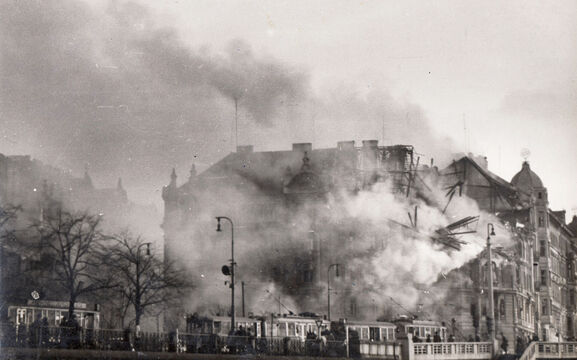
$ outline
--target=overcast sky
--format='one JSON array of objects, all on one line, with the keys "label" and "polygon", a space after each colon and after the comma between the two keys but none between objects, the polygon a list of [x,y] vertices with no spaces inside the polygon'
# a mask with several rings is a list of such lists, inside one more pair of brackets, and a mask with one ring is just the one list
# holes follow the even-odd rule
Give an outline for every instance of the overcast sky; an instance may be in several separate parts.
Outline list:
[{"label": "overcast sky", "polygon": [[[242,92],[239,143],[255,144],[258,150],[287,149],[291,142],[309,141],[322,146],[334,146],[335,140],[378,138],[387,144],[413,141],[426,156],[441,157],[440,151],[467,151],[488,156],[490,169],[508,180],[522,167],[521,149],[530,149],[529,163],[549,189],[551,207],[577,213],[577,146],[574,140],[577,128],[577,1],[294,1],[139,1],[139,6],[127,6],[122,2],[94,2],[75,8],[72,1],[50,2],[50,10],[62,15],[83,14],[77,22],[62,20],[70,31],[90,40],[81,46],[85,62],[116,69],[129,60],[110,51],[93,51],[117,40],[122,34],[155,29],[136,53],[146,55],[153,43],[165,33],[172,41],[162,53],[175,53],[179,60],[173,63],[156,52],[144,69],[131,72],[131,81],[151,71],[165,84],[160,91],[170,93],[170,112],[161,106],[146,111],[149,128],[140,148],[158,152],[168,144],[148,138],[153,133],[167,139],[191,130],[197,134],[184,136],[183,145],[167,149],[167,156],[144,156],[142,152],[132,153],[131,161],[140,156],[148,162],[162,161],[146,174],[130,168],[130,162],[115,162],[113,168],[102,164],[111,162],[112,154],[99,159],[71,155],[74,143],[61,147],[49,142],[38,146],[35,118],[46,113],[40,104],[34,113],[22,110],[28,102],[13,99],[6,93],[16,93],[12,88],[25,83],[7,64],[24,62],[20,53],[2,62],[4,87],[2,121],[6,123],[0,150],[5,153],[29,153],[47,162],[78,172],[87,161],[107,175],[95,175],[104,183],[119,175],[128,178],[127,187],[142,199],[159,195],[158,188],[168,180],[168,170],[176,164],[183,176],[192,160],[202,168],[232,149],[228,122],[234,107],[228,99],[248,87],[228,88],[223,73],[267,73],[264,81],[277,81],[269,102],[261,103]],[[207,62],[214,76],[204,79],[202,87],[174,89],[173,74],[165,74],[164,67],[175,69],[183,62],[182,51],[200,73]],[[185,121],[198,121],[201,127],[187,127],[165,132],[149,123],[155,118],[170,129],[172,120],[184,105],[176,99],[182,96],[196,99],[215,88],[220,97],[195,100]],[[109,97],[117,102],[96,105],[100,112],[108,106],[125,109],[128,102],[137,107],[163,98],[142,100],[132,91],[129,100]],[[25,34],[3,36],[3,48],[35,44]],[[16,21],[4,26],[4,30],[20,26],[53,28],[52,19],[44,19],[46,23]],[[95,142],[112,141],[123,143],[123,137],[114,131],[100,133]],[[79,114],[66,112],[64,104],[57,110],[51,109],[62,122]],[[271,92],[261,83],[253,86],[259,99]],[[7,0],[1,0],[8,14],[23,15]],[[126,136],[139,138],[129,130],[142,127],[126,119]],[[26,60],[23,72],[38,71],[38,66]],[[235,56],[244,57],[246,69],[237,70]],[[121,15],[110,16],[111,8],[123,7]],[[47,11],[36,6],[25,15],[34,18],[34,12]],[[104,85],[81,90],[100,92],[109,85]],[[428,137],[444,145],[437,147],[426,141]],[[142,79],[130,89],[143,89]],[[46,80],[34,72],[35,82]],[[107,117],[101,113],[86,121]],[[310,126],[307,131],[297,130],[304,125]],[[132,143],[118,149],[135,148]],[[205,143],[221,143],[218,148]],[[82,138],[78,131],[71,136]]]},{"label": "overcast sky", "polygon": [[436,131],[449,136],[464,150],[487,155],[491,169],[509,180],[520,169],[522,148],[530,149],[530,164],[548,187],[553,208],[577,209],[577,44],[577,1],[335,1],[292,1],[258,1],[150,2],[167,21],[174,21],[183,39],[192,46],[204,42],[218,49],[233,37],[247,39],[254,48],[284,61],[304,66],[309,72],[316,90],[320,92],[327,83],[346,82],[361,92],[384,85],[397,97],[407,98],[421,106]]}]

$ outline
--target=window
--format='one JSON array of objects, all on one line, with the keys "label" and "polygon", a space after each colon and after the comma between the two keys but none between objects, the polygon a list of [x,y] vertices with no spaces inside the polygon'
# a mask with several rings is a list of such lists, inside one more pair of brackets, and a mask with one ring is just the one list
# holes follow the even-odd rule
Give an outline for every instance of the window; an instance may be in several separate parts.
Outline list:
[{"label": "window", "polygon": [[288,333],[289,331],[288,335],[291,336],[296,336],[295,329],[295,324],[293,323],[288,323]]},{"label": "window", "polygon": [[546,256],[546,242],[545,240],[541,240],[540,243],[540,256]]},{"label": "window", "polygon": [[541,284],[546,286],[547,284],[547,271],[545,270],[541,270]]},{"label": "window", "polygon": [[500,306],[499,314],[500,312],[500,317],[503,321],[506,317],[506,309],[505,302],[506,301],[502,300],[500,302]]},{"label": "window", "polygon": [[381,337],[380,336],[380,328],[376,327],[371,327],[369,328],[370,336],[370,340],[375,341],[380,341]]},{"label": "window", "polygon": [[545,216],[544,212],[539,212],[538,223],[538,227],[545,227]]},{"label": "window", "polygon": [[542,192],[538,192],[538,199],[542,199]]},{"label": "window", "polygon": [[278,326],[278,336],[282,337],[286,337],[287,335],[286,323],[279,323]]}]

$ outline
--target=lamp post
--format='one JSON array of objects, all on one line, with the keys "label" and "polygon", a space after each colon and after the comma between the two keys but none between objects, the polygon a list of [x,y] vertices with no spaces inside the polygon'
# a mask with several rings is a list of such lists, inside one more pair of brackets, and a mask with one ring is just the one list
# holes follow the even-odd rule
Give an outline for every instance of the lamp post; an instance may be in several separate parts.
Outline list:
[{"label": "lamp post", "polygon": [[231,290],[231,330],[235,330],[235,294],[235,270],[234,268],[236,264],[234,260],[234,226],[233,222],[230,218],[223,216],[217,216],[217,227],[216,231],[221,233],[221,221],[222,219],[226,220],[230,223],[231,227],[231,251],[230,270],[231,282],[230,286]]},{"label": "lamp post", "polygon": [[136,332],[139,333],[139,326],[141,313],[140,302],[141,285],[140,280],[140,251],[143,246],[146,246],[146,255],[150,257],[150,246],[151,242],[146,242],[148,243],[143,243],[138,246],[136,250],[136,276],[135,291],[136,295],[135,302],[136,319],[135,320]]},{"label": "lamp post", "polygon": [[488,261],[488,265],[489,295],[488,293],[489,301],[489,305],[488,330],[490,338],[494,343],[495,335],[495,330],[494,307],[494,299],[493,282],[492,261],[491,244],[490,240],[491,236],[495,236],[494,227],[492,223],[487,223],[487,247]]},{"label": "lamp post", "polygon": [[336,271],[336,276],[338,277],[339,275],[338,268],[340,264],[336,263],[335,264],[331,264],[328,266],[327,273],[327,297],[328,317],[329,322],[331,319],[331,315],[330,296],[331,289],[330,286],[330,272],[331,268],[335,267]]}]

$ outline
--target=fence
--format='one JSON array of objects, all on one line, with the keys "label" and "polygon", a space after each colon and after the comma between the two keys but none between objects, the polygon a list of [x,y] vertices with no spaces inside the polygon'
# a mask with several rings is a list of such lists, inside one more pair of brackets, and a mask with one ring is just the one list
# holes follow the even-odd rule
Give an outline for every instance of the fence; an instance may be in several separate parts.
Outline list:
[{"label": "fence", "polygon": [[565,342],[561,343],[547,342],[539,342],[536,347],[536,351],[535,358],[554,358],[577,359],[577,342]]},{"label": "fence", "polygon": [[127,351],[160,352],[172,352],[218,354],[250,354],[346,357],[346,344],[342,341],[336,341],[326,337],[319,339],[310,339],[304,340],[297,337],[276,337],[258,338],[251,336],[235,336],[201,335],[172,332],[168,333],[152,333],[142,332],[137,335],[129,331],[98,329],[89,329],[62,327],[16,326],[9,324],[1,324],[0,329],[0,347],[11,348],[40,348]]},{"label": "fence", "polygon": [[487,342],[483,343],[461,343],[457,342],[455,343],[417,343],[413,345],[413,349],[414,359],[418,360],[433,359],[492,359],[492,344]]}]

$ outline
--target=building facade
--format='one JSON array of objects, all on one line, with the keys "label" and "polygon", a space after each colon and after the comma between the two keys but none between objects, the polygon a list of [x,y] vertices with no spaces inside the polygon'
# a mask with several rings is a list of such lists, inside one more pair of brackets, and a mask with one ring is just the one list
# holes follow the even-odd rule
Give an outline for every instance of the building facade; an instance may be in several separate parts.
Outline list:
[{"label": "building facade", "polygon": [[[475,200],[481,209],[495,215],[505,227],[511,241],[508,247],[494,249],[491,267],[493,272],[495,323],[497,337],[504,336],[521,346],[534,336],[546,341],[561,341],[575,338],[575,246],[576,242],[575,233],[565,222],[565,212],[549,210],[547,189],[537,174],[532,171],[528,162],[524,162],[520,171],[508,182],[489,171],[483,161],[476,161],[469,157],[463,157],[441,172],[447,185],[458,187],[461,193]],[[477,258],[453,272],[452,276],[467,279],[467,281],[458,281],[449,286],[456,296],[455,306],[459,309],[454,318],[461,336],[466,337],[475,334],[480,338],[487,337],[488,299],[489,293],[487,252],[483,251]],[[438,285],[443,286],[446,282],[441,281]]]}]

